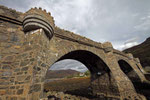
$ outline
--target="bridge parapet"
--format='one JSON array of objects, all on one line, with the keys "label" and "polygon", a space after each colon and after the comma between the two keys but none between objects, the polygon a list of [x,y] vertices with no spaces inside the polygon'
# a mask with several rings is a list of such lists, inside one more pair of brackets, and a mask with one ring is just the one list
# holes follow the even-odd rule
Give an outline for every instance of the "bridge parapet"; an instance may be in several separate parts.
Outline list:
[{"label": "bridge parapet", "polygon": [[98,42],[100,43],[94,41],[87,38],[74,33],[60,28],[59,27],[55,27],[54,32],[55,30],[54,36],[61,38],[66,39],[70,41],[77,42],[80,44],[87,45],[88,46],[95,47],[99,49],[103,49],[102,43]]},{"label": "bridge parapet", "polygon": [[20,12],[19,12],[14,9],[3,6],[0,6],[0,15],[4,15],[15,19],[17,20],[21,20],[20,17],[21,19],[20,15],[24,13]]},{"label": "bridge parapet", "polygon": [[124,53],[118,50],[114,49],[113,48],[113,53],[123,56],[129,58],[129,56],[128,56]]},{"label": "bridge parapet", "polygon": [[105,42],[104,44],[103,42],[103,47],[106,53],[108,52],[112,52],[113,51],[113,47],[111,43],[112,42]]},{"label": "bridge parapet", "polygon": [[125,54],[131,59],[133,59],[134,58],[132,54],[130,53]]}]

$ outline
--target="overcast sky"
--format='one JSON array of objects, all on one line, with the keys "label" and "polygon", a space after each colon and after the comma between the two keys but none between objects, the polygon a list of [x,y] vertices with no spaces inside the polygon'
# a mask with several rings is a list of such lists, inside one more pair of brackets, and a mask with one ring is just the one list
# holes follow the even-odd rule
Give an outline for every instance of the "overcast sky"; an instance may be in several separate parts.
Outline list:
[{"label": "overcast sky", "polygon": [[108,41],[112,42],[114,48],[121,50],[138,44],[142,42],[148,37],[150,37],[150,0],[0,0],[0,4],[2,5],[6,5],[8,7],[16,9],[19,11],[24,12],[28,10],[32,7],[41,7],[45,9],[51,13],[55,20],[55,24],[61,28],[72,31],[76,33],[91,39],[98,42],[104,42]]},{"label": "overcast sky", "polygon": [[86,72],[84,71],[88,70],[86,66],[79,62],[75,60],[69,59],[65,60],[64,60],[54,63],[50,68],[50,70],[62,70],[69,69],[76,70],[82,72]]}]

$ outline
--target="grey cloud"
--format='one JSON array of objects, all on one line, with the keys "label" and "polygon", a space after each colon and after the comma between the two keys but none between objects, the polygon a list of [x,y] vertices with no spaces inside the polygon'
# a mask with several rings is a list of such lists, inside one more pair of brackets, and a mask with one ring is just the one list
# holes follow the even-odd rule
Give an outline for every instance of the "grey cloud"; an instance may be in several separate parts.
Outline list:
[{"label": "grey cloud", "polygon": [[27,11],[30,7],[30,6],[33,2],[30,1],[32,0],[0,0],[0,5],[4,5],[8,7],[8,8],[12,8],[17,10],[18,11],[22,11],[23,12]]},{"label": "grey cloud", "polygon": [[60,70],[67,69],[71,69],[83,72],[84,71],[88,70],[86,66],[79,62],[75,60],[67,59],[68,60],[64,60],[54,63],[50,68],[50,70],[59,70],[62,69]]}]

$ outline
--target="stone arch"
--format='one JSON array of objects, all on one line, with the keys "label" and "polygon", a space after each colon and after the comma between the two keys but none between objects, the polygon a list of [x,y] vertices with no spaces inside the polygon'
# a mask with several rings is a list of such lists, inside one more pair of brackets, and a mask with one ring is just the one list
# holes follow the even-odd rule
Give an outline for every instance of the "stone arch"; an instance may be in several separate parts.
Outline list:
[{"label": "stone arch", "polygon": [[[128,76],[131,81],[141,81],[140,77],[138,75],[135,71],[127,61],[121,59],[121,60],[118,61],[120,67],[123,72]],[[133,74],[134,75],[130,75],[130,73]],[[132,70],[132,73],[131,72]]]},{"label": "stone arch", "polygon": [[142,82],[140,78],[133,68],[131,66],[127,61],[121,59],[121,60],[118,61],[118,63],[121,69],[124,73],[125,74],[126,74],[129,79],[130,79],[134,86],[137,92],[139,92],[140,91],[139,86],[140,82],[141,84]]},{"label": "stone arch", "polygon": [[[110,71],[105,62],[99,57],[93,53],[89,51],[83,50],[74,50],[76,51],[72,51],[59,58],[56,62],[61,60],[68,59],[73,59],[78,61],[82,63],[88,68],[91,73],[96,73],[100,71],[105,71],[110,72]],[[101,66],[101,68],[97,66],[99,65],[97,64],[98,62]]]},{"label": "stone arch", "polygon": [[117,57],[117,62],[121,60],[123,60],[129,64],[132,68],[134,70],[134,74],[135,74],[139,77],[142,82],[146,80],[144,74],[143,76],[144,71],[139,63],[138,64],[137,58],[132,58],[134,57],[130,58],[122,56],[116,55],[117,56],[116,59]]},{"label": "stone arch", "polygon": [[103,59],[102,60],[99,56],[92,52],[87,50],[75,50],[71,51],[68,51],[70,52],[66,53],[53,62],[53,64],[59,61],[66,59],[71,59],[76,60],[80,62],[86,66],[89,70],[91,74],[91,86],[93,90],[93,94],[96,95],[101,95],[108,96],[106,95],[112,96],[110,95],[114,96],[114,95],[118,97],[119,97],[119,92],[117,84],[116,85],[115,80],[111,72],[111,71]]}]

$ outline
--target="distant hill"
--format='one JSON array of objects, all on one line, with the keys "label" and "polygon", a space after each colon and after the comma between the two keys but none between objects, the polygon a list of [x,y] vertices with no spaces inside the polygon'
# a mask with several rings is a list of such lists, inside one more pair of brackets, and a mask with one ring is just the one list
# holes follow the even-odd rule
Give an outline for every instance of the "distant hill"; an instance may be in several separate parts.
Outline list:
[{"label": "distant hill", "polygon": [[122,52],[131,53],[135,56],[133,57],[138,57],[140,60],[143,67],[150,66],[150,37],[148,38],[142,43],[138,45],[127,49]]},{"label": "distant hill", "polygon": [[60,78],[66,78],[64,77],[74,76],[80,74],[80,72],[70,69],[66,69],[68,70],[50,70],[47,72],[46,79]]}]

